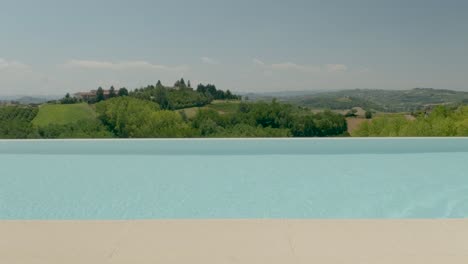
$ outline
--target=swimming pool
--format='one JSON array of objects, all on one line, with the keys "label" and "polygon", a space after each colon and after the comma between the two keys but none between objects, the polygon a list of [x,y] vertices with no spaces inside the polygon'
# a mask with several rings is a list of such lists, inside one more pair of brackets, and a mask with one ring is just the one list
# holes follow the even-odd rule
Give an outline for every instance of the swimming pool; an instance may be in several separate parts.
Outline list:
[{"label": "swimming pool", "polygon": [[105,220],[126,219],[271,218],[342,218],[468,218],[468,138],[448,138],[352,139],[232,139],[142,140],[65,140],[43,141],[0,141],[0,219],[14,220],[33,219],[49,220],[75,219],[79,220],[96,219]]}]

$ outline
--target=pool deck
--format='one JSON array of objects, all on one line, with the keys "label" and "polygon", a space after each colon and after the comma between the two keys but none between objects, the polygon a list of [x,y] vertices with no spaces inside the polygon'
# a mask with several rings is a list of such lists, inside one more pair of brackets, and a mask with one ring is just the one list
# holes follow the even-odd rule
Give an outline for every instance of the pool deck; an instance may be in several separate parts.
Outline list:
[{"label": "pool deck", "polygon": [[270,263],[370,264],[419,263],[430,264],[435,263],[468,264],[468,220],[153,220],[148,221],[0,221],[0,263],[16,264],[111,263],[198,263],[202,264],[241,263]]}]

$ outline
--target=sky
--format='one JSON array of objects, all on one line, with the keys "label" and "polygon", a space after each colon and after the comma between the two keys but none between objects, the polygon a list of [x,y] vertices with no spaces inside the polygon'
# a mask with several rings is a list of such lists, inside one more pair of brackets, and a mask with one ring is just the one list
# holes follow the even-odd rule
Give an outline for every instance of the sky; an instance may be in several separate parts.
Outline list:
[{"label": "sky", "polygon": [[118,0],[29,0],[0,0],[0,95],[58,95],[112,86],[132,89],[156,83],[158,79],[168,86],[183,77],[194,85],[201,83],[214,83],[218,88],[241,92],[332,90],[361,88],[384,89],[410,89],[416,87],[468,90],[468,1],[398,0],[327,1],[275,0],[196,1]]}]

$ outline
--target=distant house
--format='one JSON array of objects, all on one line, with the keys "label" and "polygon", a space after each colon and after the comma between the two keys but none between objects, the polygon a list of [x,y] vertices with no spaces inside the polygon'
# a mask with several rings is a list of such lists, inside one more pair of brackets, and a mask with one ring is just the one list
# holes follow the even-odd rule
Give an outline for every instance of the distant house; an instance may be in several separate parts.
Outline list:
[{"label": "distant house", "polygon": [[[79,92],[74,94],[73,96],[78,99],[85,101],[90,101],[96,98],[97,90],[92,90],[88,92]],[[105,100],[106,98],[107,100],[110,96],[110,90],[103,90]],[[118,90],[114,90],[115,94],[119,93],[118,92]]]},{"label": "distant house", "polygon": [[96,94],[97,90],[92,90],[89,92],[79,92],[74,94],[73,96],[78,99],[86,101],[92,100],[92,99],[96,98]]}]

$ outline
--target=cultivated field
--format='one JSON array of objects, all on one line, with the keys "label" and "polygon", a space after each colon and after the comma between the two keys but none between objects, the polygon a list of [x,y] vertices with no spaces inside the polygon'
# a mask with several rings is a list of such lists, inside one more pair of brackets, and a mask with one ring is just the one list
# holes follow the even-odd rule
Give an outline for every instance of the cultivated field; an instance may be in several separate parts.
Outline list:
[{"label": "cultivated field", "polygon": [[80,104],[51,104],[43,105],[39,108],[39,112],[35,119],[33,120],[33,124],[37,126],[46,126],[50,124],[63,124],[72,123],[80,120],[91,119],[96,119],[96,114],[93,108],[85,103]]}]

